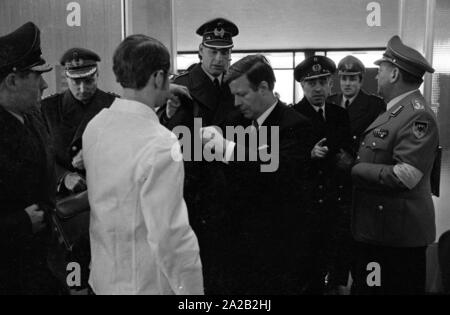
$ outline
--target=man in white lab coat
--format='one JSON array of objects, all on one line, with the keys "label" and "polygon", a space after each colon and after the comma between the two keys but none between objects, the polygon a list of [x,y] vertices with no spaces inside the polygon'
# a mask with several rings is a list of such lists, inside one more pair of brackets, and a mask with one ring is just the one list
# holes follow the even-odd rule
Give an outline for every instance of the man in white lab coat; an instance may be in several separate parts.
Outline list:
[{"label": "man in white lab coat", "polygon": [[89,282],[95,294],[203,294],[202,270],[197,239],[189,224],[185,202],[183,198],[183,182],[184,174],[183,163],[176,155],[181,154],[176,137],[160,124],[154,108],[164,103],[168,97],[170,58],[167,48],[157,40],[143,35],[131,35],[121,43],[114,54],[114,74],[124,90],[122,99],[116,99],[109,109],[104,109],[89,123],[83,136],[84,156],[91,209],[90,228],[92,263]]}]

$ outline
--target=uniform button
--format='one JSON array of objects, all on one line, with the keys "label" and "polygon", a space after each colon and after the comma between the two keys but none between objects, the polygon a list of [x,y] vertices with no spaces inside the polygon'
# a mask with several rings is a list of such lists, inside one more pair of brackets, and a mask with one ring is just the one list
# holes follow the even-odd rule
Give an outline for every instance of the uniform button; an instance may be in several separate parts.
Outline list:
[{"label": "uniform button", "polygon": [[341,198],[339,196],[338,201],[341,201]]},{"label": "uniform button", "polygon": [[73,152],[77,151],[78,148],[75,146],[73,146],[72,149],[72,151],[75,151]]},{"label": "uniform button", "polygon": [[356,140],[357,138],[357,136],[353,136],[353,139]]},{"label": "uniform button", "polygon": [[358,154],[357,159],[358,160],[360,160],[360,156]]},{"label": "uniform button", "polygon": [[373,141],[372,146],[376,146],[376,143],[374,142]]},{"label": "uniform button", "polygon": [[383,205],[379,205],[378,208],[378,210],[383,211],[384,209]]},{"label": "uniform button", "polygon": [[317,201],[320,203],[318,204],[322,204],[323,202],[323,200],[321,199]]},{"label": "uniform button", "polygon": [[362,142],[361,145],[364,146],[365,146],[365,142]]}]

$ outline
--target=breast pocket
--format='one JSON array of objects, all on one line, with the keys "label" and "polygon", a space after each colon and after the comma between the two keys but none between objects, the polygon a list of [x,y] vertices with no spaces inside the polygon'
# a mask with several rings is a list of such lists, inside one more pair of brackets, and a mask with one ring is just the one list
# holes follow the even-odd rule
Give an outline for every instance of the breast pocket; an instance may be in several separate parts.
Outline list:
[{"label": "breast pocket", "polygon": [[371,138],[363,141],[362,145],[367,152],[369,150],[371,159],[367,162],[383,164],[392,164],[392,155],[393,155],[391,146],[389,142],[384,139],[375,138]]}]

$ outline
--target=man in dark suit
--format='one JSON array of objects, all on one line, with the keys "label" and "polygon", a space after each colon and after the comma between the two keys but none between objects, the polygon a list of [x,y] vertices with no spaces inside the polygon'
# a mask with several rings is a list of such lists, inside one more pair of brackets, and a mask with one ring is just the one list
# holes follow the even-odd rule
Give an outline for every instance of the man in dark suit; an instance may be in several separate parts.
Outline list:
[{"label": "man in dark suit", "polygon": [[316,144],[310,153],[312,161],[312,167],[309,178],[314,182],[312,195],[313,201],[313,210],[316,216],[315,263],[315,270],[312,274],[312,284],[308,293],[315,294],[324,294],[326,277],[332,277],[336,266],[336,257],[338,256],[341,230],[350,229],[346,226],[345,217],[345,206],[351,199],[351,193],[349,179],[350,169],[353,161],[349,118],[345,110],[334,104],[325,102],[331,91],[331,75],[337,70],[333,60],[323,56],[313,56],[300,63],[295,69],[295,79],[301,83],[305,97],[293,108],[298,112],[311,119],[313,126],[313,132],[311,136]]},{"label": "man in dark suit", "polygon": [[426,247],[435,241],[436,233],[434,208],[431,192],[430,178],[439,143],[439,133],[435,115],[419,91],[425,72],[433,73],[434,69],[419,52],[403,44],[397,35],[390,39],[382,59],[376,61],[379,71],[377,76],[379,93],[387,103],[387,111],[381,115],[365,130],[358,154],[357,163],[352,170],[352,177],[355,188],[354,192],[352,226],[353,235],[357,242],[356,273],[354,279],[354,292],[358,294],[424,294],[426,278]]},{"label": "man in dark suit", "polygon": [[0,212],[0,294],[55,294],[64,293],[62,287],[51,273],[47,264],[47,249],[50,233],[47,216],[54,205],[54,161],[47,128],[38,113],[38,105],[43,91],[48,87],[41,74],[52,70],[41,57],[40,32],[36,25],[29,22],[12,33],[0,38]]},{"label": "man in dark suit", "polygon": [[250,55],[232,65],[225,79],[235,98],[235,105],[241,113],[241,119],[232,121],[224,138],[216,127],[206,127],[201,131],[206,152],[214,152],[215,156],[224,161],[231,201],[228,213],[230,222],[229,231],[226,235],[230,245],[228,249],[230,257],[227,276],[229,283],[230,294],[299,294],[304,292],[310,263],[309,248],[310,243],[309,196],[307,177],[312,146],[310,142],[311,126],[310,121],[277,100],[273,92],[275,81],[274,71],[262,55]]},{"label": "man in dark suit", "polygon": [[342,59],[338,65],[338,73],[340,81],[341,93],[332,96],[327,100],[347,110],[349,117],[351,129],[353,149],[357,152],[360,142],[361,135],[372,122],[382,113],[386,110],[386,105],[382,99],[375,95],[366,93],[362,88],[365,70],[363,63],[356,57],[349,55]]},{"label": "man in dark suit", "polygon": [[[199,136],[199,127],[213,125],[222,126],[229,115],[235,111],[233,104],[233,97],[228,86],[223,81],[224,73],[228,70],[233,46],[233,37],[238,35],[239,31],[234,23],[223,18],[217,18],[203,24],[198,28],[197,32],[203,39],[199,47],[199,55],[202,61],[189,69],[190,70],[174,79],[173,83],[187,87],[192,99],[180,96],[177,101],[173,99],[158,110],[161,123],[180,137],[180,128],[187,128],[190,132],[191,137],[181,139],[182,145],[186,140],[189,146],[197,140],[201,147]],[[222,271],[226,261],[221,248],[224,220],[227,209],[226,187],[225,178],[220,165],[210,162],[194,160],[194,152],[188,155],[188,150],[183,146],[185,173],[184,197],[187,203],[190,222],[198,238],[200,247],[204,274],[205,294],[218,294],[223,293]]]}]

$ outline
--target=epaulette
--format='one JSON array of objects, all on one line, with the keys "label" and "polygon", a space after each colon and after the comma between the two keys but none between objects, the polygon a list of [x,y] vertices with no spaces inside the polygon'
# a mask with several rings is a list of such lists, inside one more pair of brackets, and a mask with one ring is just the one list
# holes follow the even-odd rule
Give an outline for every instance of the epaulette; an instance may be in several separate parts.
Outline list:
[{"label": "epaulette", "polygon": [[404,106],[402,105],[400,106],[394,111],[390,113],[391,118],[392,117],[396,117],[404,108]]},{"label": "epaulette", "polygon": [[425,109],[425,105],[423,104],[422,100],[418,98],[415,98],[411,100],[411,103],[414,110],[423,110]]},{"label": "epaulette", "polygon": [[42,97],[42,101],[52,98],[59,95],[58,93],[55,93],[51,94],[43,98]]}]

